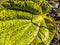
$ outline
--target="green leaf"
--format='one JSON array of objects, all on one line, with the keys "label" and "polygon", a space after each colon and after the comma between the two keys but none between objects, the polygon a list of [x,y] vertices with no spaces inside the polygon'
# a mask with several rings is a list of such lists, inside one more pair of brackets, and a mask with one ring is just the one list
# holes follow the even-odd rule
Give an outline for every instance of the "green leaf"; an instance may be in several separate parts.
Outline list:
[{"label": "green leaf", "polygon": [[2,4],[5,8],[9,9],[7,8],[14,10],[19,10],[28,12],[34,14],[42,14],[42,11],[40,6],[36,3],[32,1],[16,1],[18,0],[14,1],[4,2]]},{"label": "green leaf", "polygon": [[11,20],[9,21],[0,21],[0,45],[27,45],[31,43],[33,41],[37,34],[39,29],[40,28],[32,24],[30,20]]},{"label": "green leaf", "polygon": [[5,0],[1,2],[0,3],[0,45],[49,45],[52,40],[54,36],[56,31],[56,27],[54,19],[51,17],[46,15],[50,10],[51,8],[49,4],[46,0],[29,0],[31,1],[27,0],[28,1],[24,0]]},{"label": "green leaf", "polygon": [[[32,18],[32,14],[26,12],[20,11],[11,10],[3,9],[4,10],[0,10],[0,20],[2,21],[7,20],[20,19],[24,19],[31,20]],[[8,12],[8,13],[7,14],[7,12]]]},{"label": "green leaf", "polygon": [[[54,36],[56,31],[56,26],[54,22],[54,19],[52,17],[49,16],[42,16],[45,21],[44,23],[46,24],[46,26],[43,26],[43,21],[41,21],[42,22],[40,26],[40,30],[39,30],[37,37],[34,40],[30,45],[49,45],[52,40]],[[41,18],[40,19],[41,20]],[[39,24],[37,23],[37,24]],[[47,27],[46,27],[47,26]]]},{"label": "green leaf", "polygon": [[41,6],[43,14],[44,16],[44,14],[48,14],[50,12],[51,8],[50,4],[46,1],[43,1],[40,6]]}]

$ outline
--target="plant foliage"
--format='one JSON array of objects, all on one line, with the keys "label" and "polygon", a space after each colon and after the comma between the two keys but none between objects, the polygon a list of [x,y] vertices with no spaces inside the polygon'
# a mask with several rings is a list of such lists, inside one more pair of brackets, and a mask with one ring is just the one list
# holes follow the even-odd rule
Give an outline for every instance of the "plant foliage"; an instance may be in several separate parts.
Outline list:
[{"label": "plant foliage", "polygon": [[49,13],[49,12],[51,8],[49,4],[46,0],[4,0],[0,2],[0,45],[49,45],[54,36],[56,31],[56,27],[54,19],[51,17],[46,15]]}]

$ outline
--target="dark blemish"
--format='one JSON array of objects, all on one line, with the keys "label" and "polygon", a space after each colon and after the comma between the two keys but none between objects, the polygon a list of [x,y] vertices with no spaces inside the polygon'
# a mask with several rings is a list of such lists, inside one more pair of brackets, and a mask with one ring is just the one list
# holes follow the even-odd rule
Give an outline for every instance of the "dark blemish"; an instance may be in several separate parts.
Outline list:
[{"label": "dark blemish", "polygon": [[4,29],[5,28],[1,29],[4,30]]},{"label": "dark blemish", "polygon": [[13,43],[12,45],[14,45]]},{"label": "dark blemish", "polygon": [[5,32],[0,32],[3,33]]},{"label": "dark blemish", "polygon": [[20,38],[20,40],[21,40],[21,39]]},{"label": "dark blemish", "polygon": [[16,30],[19,31],[19,29]]},{"label": "dark blemish", "polygon": [[37,44],[39,45],[47,45],[42,42],[40,43]]},{"label": "dark blemish", "polygon": [[25,41],[27,41],[26,39]]}]

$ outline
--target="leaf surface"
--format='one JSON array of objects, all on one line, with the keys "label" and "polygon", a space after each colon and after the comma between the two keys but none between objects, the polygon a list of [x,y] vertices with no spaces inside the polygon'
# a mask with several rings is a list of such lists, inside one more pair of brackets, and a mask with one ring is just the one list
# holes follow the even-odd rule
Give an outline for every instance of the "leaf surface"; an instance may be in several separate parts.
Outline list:
[{"label": "leaf surface", "polygon": [[28,20],[11,20],[9,21],[0,21],[0,45],[14,45],[12,44],[17,45],[27,45],[31,43],[29,42],[32,42],[36,36],[38,32],[39,29],[40,28],[34,25]]},{"label": "leaf surface", "polygon": [[0,3],[0,45],[49,45],[55,34],[56,30],[56,26],[53,18],[49,16],[47,16],[47,14],[50,10],[51,8],[49,4],[46,0],[5,0],[1,2]]},{"label": "leaf surface", "polygon": [[[43,18],[45,22],[41,21],[39,22],[42,22],[40,26],[40,28],[38,34],[34,40],[30,45],[49,45],[53,38],[55,34],[56,30],[56,26],[54,22],[55,22],[53,18],[49,16],[42,16],[40,17],[44,17]],[[39,19],[41,20],[42,18]],[[47,25],[42,25],[45,24]],[[37,24],[39,24],[38,22]]]}]

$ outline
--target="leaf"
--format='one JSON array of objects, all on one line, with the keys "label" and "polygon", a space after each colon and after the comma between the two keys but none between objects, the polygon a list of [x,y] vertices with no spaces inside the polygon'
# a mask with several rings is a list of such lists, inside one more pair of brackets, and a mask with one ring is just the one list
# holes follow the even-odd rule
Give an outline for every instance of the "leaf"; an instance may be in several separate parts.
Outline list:
[{"label": "leaf", "polygon": [[36,36],[38,32],[39,28],[39,27],[36,26],[31,23],[31,21],[27,20],[11,20],[9,21],[0,21],[0,45],[27,45],[31,43],[29,42],[32,42]]},{"label": "leaf", "polygon": [[[55,34],[56,31],[56,25],[55,26],[54,19],[51,17],[50,16],[42,16],[45,21],[44,23],[46,24],[46,26],[43,26],[43,20],[41,24],[40,29],[37,36],[36,37],[34,40],[30,45],[39,45],[40,44],[40,45],[49,45],[52,40]],[[41,17],[40,20],[41,20]],[[48,26],[46,27],[46,26]]]},{"label": "leaf", "polygon": [[[3,9],[4,10],[0,10],[0,20],[2,21],[7,20],[20,19],[24,19],[31,20],[32,18],[32,14],[26,12],[20,11],[11,10]],[[7,12],[8,12],[8,13],[7,14]]]},{"label": "leaf", "polygon": [[49,45],[54,36],[56,31],[56,27],[54,19],[51,17],[46,15],[50,10],[50,6],[48,2],[45,0],[29,0],[31,1],[27,0],[28,1],[24,0],[25,1],[21,0],[5,0],[1,2],[0,3],[0,45]]},{"label": "leaf", "polygon": [[49,44],[53,38],[56,32],[56,24],[53,22],[55,22],[53,18],[49,16],[45,16],[44,19],[46,23],[47,27],[49,30],[49,39],[48,37],[47,41],[44,42],[48,45],[49,45]]},{"label": "leaf", "polygon": [[34,14],[41,14],[42,12],[41,7],[36,3],[32,1],[20,1],[14,0],[16,1],[12,1],[4,2],[2,4],[3,6],[8,9],[8,8],[14,10],[19,10],[27,12]]},{"label": "leaf", "polygon": [[46,1],[45,0],[41,3],[40,7],[41,6],[43,14],[44,16],[44,14],[48,14],[50,12],[51,8],[50,4]]},{"label": "leaf", "polygon": [[15,0],[9,0],[5,1],[1,4],[6,8],[17,10],[21,10],[26,11],[33,14],[44,14],[42,15],[46,14],[45,15],[51,10],[51,7],[49,3],[45,0],[25,0],[27,1],[23,0],[17,0],[19,1]]}]

